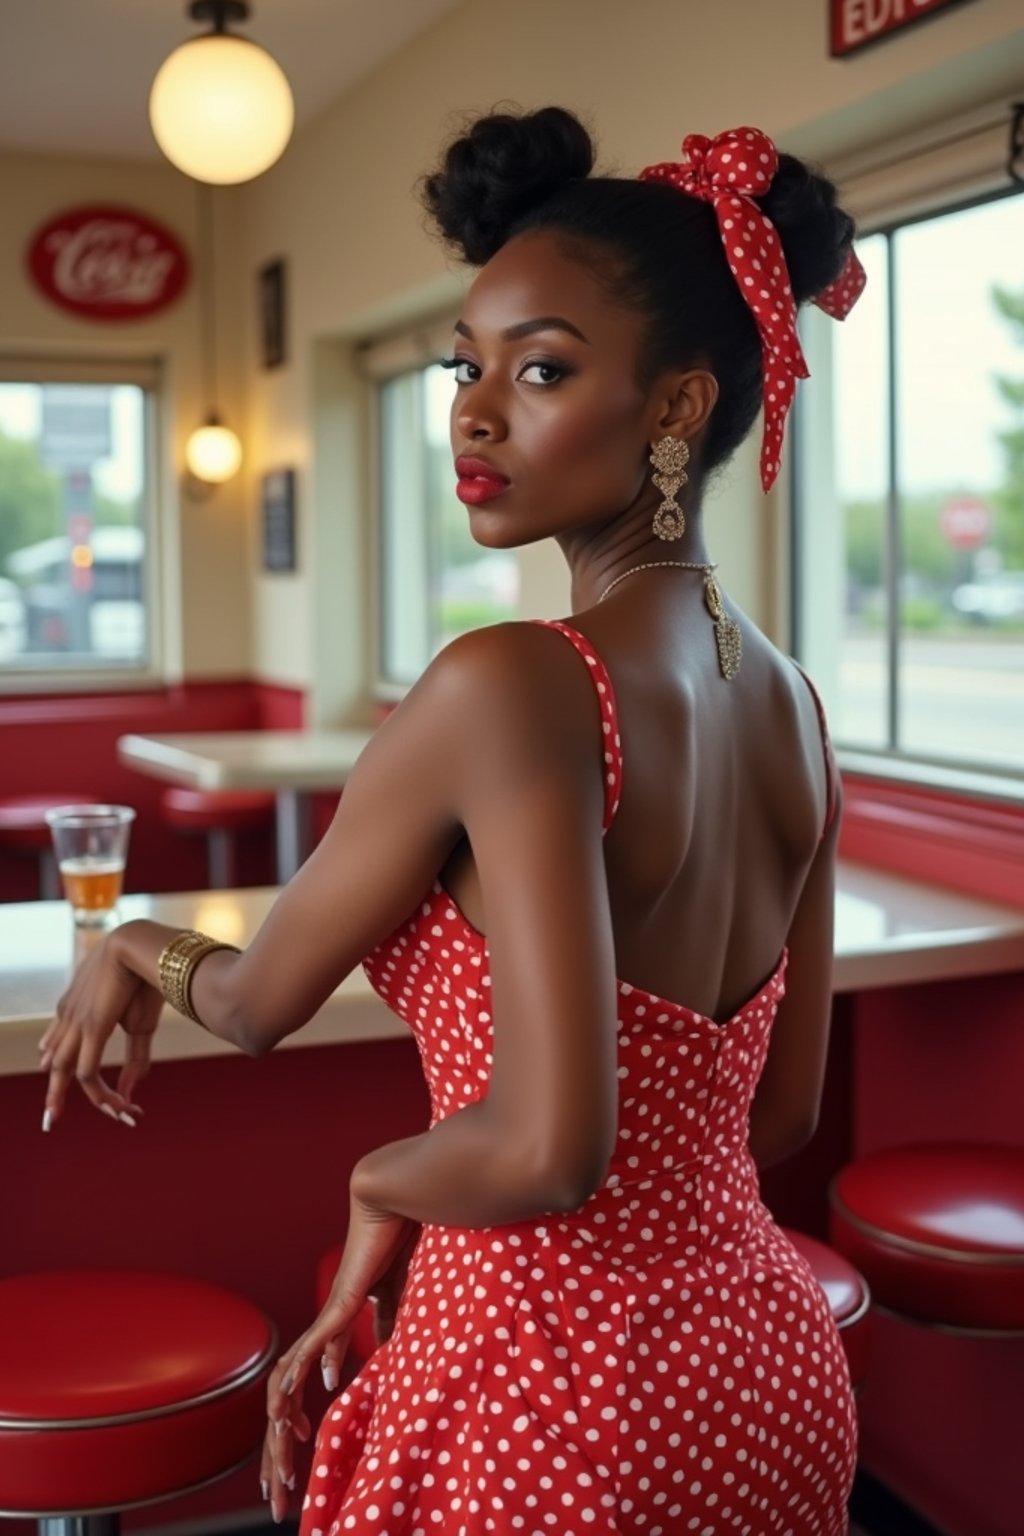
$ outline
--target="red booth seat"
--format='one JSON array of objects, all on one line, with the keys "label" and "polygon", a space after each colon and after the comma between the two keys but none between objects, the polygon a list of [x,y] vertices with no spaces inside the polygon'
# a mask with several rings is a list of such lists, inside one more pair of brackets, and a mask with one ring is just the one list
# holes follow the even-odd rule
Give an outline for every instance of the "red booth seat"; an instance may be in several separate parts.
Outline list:
[{"label": "red booth seat", "polygon": [[146,1272],[93,1270],[33,1274],[0,1281],[0,1510],[34,1518],[121,1510],[181,1493],[231,1471],[259,1447],[266,1427],[264,1385],[276,1344],[273,1327],[254,1305],[227,1290],[186,1277]]},{"label": "red booth seat", "polygon": [[1024,1148],[977,1144],[942,1143],[900,1147],[863,1156],[842,1169],[830,1185],[830,1231],[832,1243],[866,1276],[877,1304],[917,1321],[956,1330],[1007,1333],[1024,1332]]}]

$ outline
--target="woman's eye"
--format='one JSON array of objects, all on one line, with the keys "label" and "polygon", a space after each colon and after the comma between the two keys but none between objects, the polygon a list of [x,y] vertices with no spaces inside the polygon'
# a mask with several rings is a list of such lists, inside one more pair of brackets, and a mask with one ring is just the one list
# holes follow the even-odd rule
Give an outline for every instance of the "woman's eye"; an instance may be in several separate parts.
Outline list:
[{"label": "woman's eye", "polygon": [[441,360],[441,366],[453,372],[457,384],[462,385],[476,382],[480,375],[479,366],[466,359],[456,357]]},{"label": "woman's eye", "polygon": [[567,371],[563,366],[550,362],[533,362],[524,367],[519,376],[522,381],[533,384],[550,385],[555,383],[566,375]]}]

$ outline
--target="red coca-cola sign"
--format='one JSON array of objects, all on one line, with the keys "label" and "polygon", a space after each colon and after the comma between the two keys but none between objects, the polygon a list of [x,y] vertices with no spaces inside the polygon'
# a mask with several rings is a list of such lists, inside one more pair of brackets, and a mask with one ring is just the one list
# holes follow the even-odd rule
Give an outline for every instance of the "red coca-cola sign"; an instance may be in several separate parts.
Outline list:
[{"label": "red coca-cola sign", "polygon": [[145,319],[175,303],[187,286],[190,272],[189,256],[174,234],[149,216],[127,208],[110,205],[90,205],[71,208],[54,217],[33,235],[26,257],[33,282],[50,301],[80,317],[106,322]]}]

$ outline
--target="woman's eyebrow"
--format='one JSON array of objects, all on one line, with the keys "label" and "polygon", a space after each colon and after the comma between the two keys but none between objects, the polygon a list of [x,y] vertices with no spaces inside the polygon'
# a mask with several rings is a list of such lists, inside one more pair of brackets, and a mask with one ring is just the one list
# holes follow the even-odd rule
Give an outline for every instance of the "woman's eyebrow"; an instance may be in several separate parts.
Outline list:
[{"label": "woman's eyebrow", "polygon": [[[588,338],[574,325],[567,319],[556,316],[544,316],[520,322],[500,332],[502,341],[512,341],[522,339],[537,332],[549,330],[562,330],[589,345]],[[471,329],[461,320],[457,320],[453,329],[470,341],[474,339]]]}]

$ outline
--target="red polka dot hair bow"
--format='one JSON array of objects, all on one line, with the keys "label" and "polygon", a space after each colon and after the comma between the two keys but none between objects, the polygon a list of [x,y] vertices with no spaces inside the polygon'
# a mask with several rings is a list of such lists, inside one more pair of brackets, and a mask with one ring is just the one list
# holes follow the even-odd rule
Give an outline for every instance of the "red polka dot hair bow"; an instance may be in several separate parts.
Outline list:
[{"label": "red polka dot hair bow", "polygon": [[[797,333],[795,303],[779,234],[752,198],[767,194],[778,168],[778,154],[771,138],[753,127],[740,127],[711,138],[690,134],[683,142],[684,163],[662,162],[642,170],[639,179],[668,181],[682,192],[713,204],[727,261],[758,326],[762,345],[765,417],[760,466],[763,487],[767,492],[778,473],[785,420],[795,392],[795,380],[810,376]],[[840,276],[813,301],[833,318],[844,319],[866,283],[864,269],[852,248]]]}]

